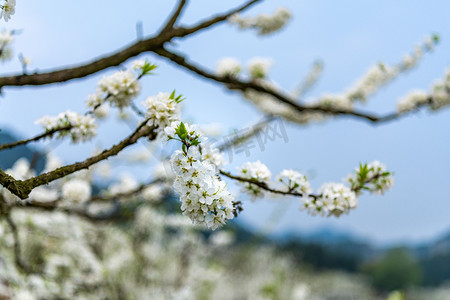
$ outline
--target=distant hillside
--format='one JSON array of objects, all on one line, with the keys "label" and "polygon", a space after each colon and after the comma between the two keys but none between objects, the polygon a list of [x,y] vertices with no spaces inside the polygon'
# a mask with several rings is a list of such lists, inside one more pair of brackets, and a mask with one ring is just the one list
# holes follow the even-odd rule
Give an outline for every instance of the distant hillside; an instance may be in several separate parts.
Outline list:
[{"label": "distant hillside", "polygon": [[[44,169],[45,165],[45,156],[39,151],[34,147],[30,145],[21,145],[11,149],[7,149],[0,151],[0,169],[5,170],[12,167],[12,166],[19,158],[23,157],[27,158],[29,162],[33,165],[35,170],[39,173]],[[3,129],[0,132],[0,145],[13,142],[22,139],[10,131]]]},{"label": "distant hillside", "polygon": [[421,245],[412,249],[413,252],[418,259],[422,269],[424,277],[423,283],[426,285],[431,285],[435,286],[445,282],[450,283],[450,232],[431,243]]},{"label": "distant hillside", "polygon": [[397,245],[389,247],[378,247],[372,244],[366,239],[348,232],[329,228],[323,228],[310,232],[300,233],[286,233],[273,237],[262,237],[253,232],[243,223],[236,220],[230,226],[237,236],[237,244],[262,242],[273,244],[283,253],[292,257],[299,267],[310,267],[317,270],[340,270],[357,273],[368,273],[368,267],[372,268],[377,266],[387,255],[396,249],[402,248],[411,258],[413,263],[417,265],[422,278],[421,284],[427,286],[436,286],[450,282],[450,233],[429,242],[414,246],[405,246]]}]

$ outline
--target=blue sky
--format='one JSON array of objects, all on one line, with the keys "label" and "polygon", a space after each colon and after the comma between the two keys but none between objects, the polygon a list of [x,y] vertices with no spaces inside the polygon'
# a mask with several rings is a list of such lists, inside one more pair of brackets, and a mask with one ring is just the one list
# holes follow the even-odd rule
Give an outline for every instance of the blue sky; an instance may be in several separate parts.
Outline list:
[{"label": "blue sky", "polygon": [[[247,160],[262,160],[275,175],[284,168],[293,168],[313,175],[311,182],[315,188],[328,181],[341,181],[359,162],[381,160],[395,173],[395,187],[382,197],[362,196],[357,210],[339,219],[311,217],[298,210],[299,204],[296,198],[285,204],[282,199],[269,199],[245,204],[245,212],[239,217],[257,227],[268,222],[273,211],[288,205],[277,226],[278,231],[291,230],[306,231],[326,226],[352,231],[378,242],[415,241],[431,238],[450,229],[450,189],[448,171],[450,164],[450,144],[449,139],[450,109],[431,114],[424,112],[387,124],[376,126],[352,119],[341,118],[307,126],[286,123],[289,142],[278,141],[268,144],[266,151],[252,150],[250,158],[242,154],[227,169],[234,171],[236,166]],[[450,2],[440,1],[311,1],[265,1],[246,14],[269,13],[281,5],[293,11],[293,19],[285,30],[272,36],[260,38],[250,31],[240,32],[230,25],[222,25],[174,44],[178,51],[188,54],[191,59],[213,70],[220,57],[234,56],[244,63],[255,56],[271,57],[274,61],[270,77],[281,86],[290,90],[302,79],[315,59],[321,59],[325,65],[324,74],[309,96],[319,96],[325,92],[340,92],[348,87],[372,65],[378,62],[396,63],[428,34],[437,32],[442,40],[434,52],[425,56],[418,68],[399,78],[378,93],[363,109],[382,113],[394,110],[396,101],[413,88],[428,89],[435,80],[442,77],[446,67],[450,65],[450,32],[447,21]],[[146,36],[156,31],[173,6],[174,1],[119,1],[43,1],[17,0],[16,13],[9,23],[2,21],[1,26],[11,29],[24,29],[14,44],[15,53],[21,52],[33,60],[30,70],[43,70],[87,61],[122,47],[135,39],[135,23],[142,20]],[[184,117],[198,123],[223,122],[227,130],[248,126],[260,118],[258,111],[235,93],[229,92],[219,85],[194,76],[151,54],[143,55],[159,65],[158,76],[143,79],[143,92],[137,103],[158,92],[176,90],[186,96]],[[24,136],[31,136],[41,131],[33,122],[44,114],[53,115],[68,109],[83,112],[85,97],[94,90],[97,80],[114,70],[108,70],[85,79],[42,87],[4,88],[0,104],[0,126],[8,126]],[[130,128],[111,119],[100,127],[101,141],[73,147],[64,143],[53,150],[68,162],[82,159],[91,153],[94,146],[109,146],[128,134]],[[221,12],[241,3],[237,1],[197,1],[190,2],[182,19],[182,23],[191,23],[216,12]],[[16,60],[1,66],[1,74],[20,72],[20,63]],[[147,168],[138,172],[146,177]]]}]

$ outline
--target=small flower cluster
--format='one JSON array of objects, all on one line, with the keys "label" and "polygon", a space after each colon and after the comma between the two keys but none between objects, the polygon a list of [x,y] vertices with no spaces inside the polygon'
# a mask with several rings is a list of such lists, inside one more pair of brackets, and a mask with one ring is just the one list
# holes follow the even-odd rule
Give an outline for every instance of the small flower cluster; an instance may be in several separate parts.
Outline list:
[{"label": "small flower cluster", "polygon": [[146,98],[142,103],[143,106],[146,107],[146,117],[150,119],[149,124],[159,128],[158,129],[159,133],[163,133],[164,129],[169,126],[174,122],[178,121],[180,116],[180,108],[178,104],[183,100],[182,96],[180,95],[176,97],[175,94],[175,90],[170,94],[161,92],[157,95]]},{"label": "small flower cluster", "polygon": [[63,184],[62,189],[62,196],[64,200],[69,201],[75,203],[83,203],[87,201],[91,196],[91,187],[90,183],[85,180],[78,178],[73,178]]},{"label": "small flower cluster", "polygon": [[412,90],[403,98],[399,100],[397,104],[397,108],[398,112],[403,113],[409,111],[411,111],[429,103],[429,97],[427,93],[421,90]]},{"label": "small flower cluster", "polygon": [[[249,61],[248,66],[248,70],[249,74],[252,79],[264,79],[267,77],[269,69],[272,64],[272,59],[262,58],[256,57]],[[223,58],[217,63],[216,73],[221,76],[237,77],[241,70],[241,64],[237,59],[233,58]]]},{"label": "small flower cluster", "polygon": [[270,67],[272,65],[272,61],[270,59],[262,58],[254,58],[249,62],[248,67],[250,75],[253,79],[262,79],[266,78]]},{"label": "small flower cluster", "polygon": [[223,76],[236,77],[239,73],[241,71],[241,67],[240,63],[237,59],[229,57],[227,57],[222,59],[218,62],[217,67],[216,69],[219,76]]},{"label": "small flower cluster", "polygon": [[352,110],[353,108],[353,104],[349,99],[349,98],[344,95],[336,94],[324,94],[324,95],[320,97],[318,102],[316,104],[319,106],[324,108],[337,109]]},{"label": "small flower cluster", "polygon": [[386,166],[378,161],[374,161],[368,164],[360,164],[359,168],[355,168],[355,174],[349,175],[347,179],[350,184],[352,189],[358,194],[364,189],[377,194],[377,195],[382,194],[393,186],[394,180],[391,172],[386,171]]},{"label": "small flower cluster", "polygon": [[383,193],[392,187],[394,180],[391,172],[386,171],[386,166],[377,161],[371,163],[362,165],[355,169],[355,173],[348,176],[346,181],[350,183],[350,188],[341,183],[325,183],[319,188],[317,196],[310,196],[302,197],[303,204],[301,208],[313,215],[330,216],[334,216],[338,217],[344,213],[348,214],[351,209],[355,209],[358,205],[358,201],[357,197],[363,190],[367,190],[378,195]]},{"label": "small flower cluster", "polygon": [[82,115],[68,110],[68,111],[59,114],[55,117],[49,116],[45,116],[37,120],[35,123],[43,126],[46,131],[59,130],[57,129],[68,128],[67,130],[62,130],[57,132],[57,138],[63,138],[69,134],[74,144],[80,141],[84,142],[89,140],[93,138],[97,134],[95,120],[94,118],[88,115]]},{"label": "small flower cluster", "polygon": [[15,12],[16,0],[5,0],[5,2],[4,3],[0,5],[0,19],[3,18],[7,22],[11,17],[12,14],[13,16]]},{"label": "small flower cluster", "polygon": [[0,34],[0,61],[7,61],[11,59],[13,55],[13,51],[12,50],[11,45],[14,40],[13,33],[13,31],[8,30],[4,29]]},{"label": "small flower cluster", "polygon": [[182,142],[182,151],[178,150],[172,155],[171,160],[172,168],[176,176],[174,186],[175,191],[180,195],[180,199],[182,203],[181,208],[183,214],[187,216],[196,224],[203,224],[208,228],[214,230],[226,223],[226,221],[234,217],[233,197],[227,189],[225,182],[220,180],[217,173],[217,167],[207,159],[203,159],[200,144],[203,139],[196,130],[196,128],[180,122],[177,126],[168,127],[165,131],[169,139],[175,139]]},{"label": "small flower cluster", "polygon": [[400,73],[408,71],[415,67],[422,58],[425,52],[433,50],[436,43],[438,44],[439,38],[436,34],[430,37],[427,37],[421,45],[417,45],[412,53],[405,55],[402,61],[396,65],[391,66],[381,63],[369,69],[366,74],[349,89],[347,96],[352,102],[357,101],[366,102],[370,95],[379,90],[379,88],[390,82],[400,74]]},{"label": "small flower cluster", "polygon": [[235,24],[241,29],[253,28],[257,30],[259,35],[267,35],[278,31],[284,27],[290,19],[292,15],[290,11],[283,7],[277,9],[273,15],[261,14],[256,17],[243,18],[238,14],[233,14],[228,20],[230,23]]},{"label": "small flower cluster", "polygon": [[398,69],[381,63],[370,68],[363,77],[354,84],[350,89],[347,95],[351,102],[357,101],[366,102],[370,95],[374,94],[380,87],[386,84],[396,77],[399,71]]},{"label": "small flower cluster", "polygon": [[123,194],[129,193],[137,189],[139,186],[138,182],[129,174],[125,173],[120,176],[119,182],[116,183],[110,186],[109,191],[108,191],[110,195],[114,195]]},{"label": "small flower cluster", "polygon": [[287,188],[287,192],[295,192],[302,193],[303,197],[308,197],[308,195],[312,193],[312,190],[310,184],[305,175],[302,174],[294,170],[289,169],[287,170],[283,170],[278,176],[278,181],[284,184]]},{"label": "small flower cluster", "polygon": [[95,93],[88,95],[86,102],[87,105],[95,110],[101,106],[101,104],[107,101],[114,107],[121,109],[129,106],[132,100],[138,96],[141,90],[141,86],[139,79],[143,76],[152,73],[150,72],[158,67],[144,60],[139,60],[134,62],[128,70],[119,71],[111,75],[103,77],[98,83],[97,88]]},{"label": "small flower cluster", "polygon": [[109,76],[102,78],[98,83],[98,88],[97,92],[101,95],[105,95],[105,99],[107,99],[111,104],[111,105],[119,108],[123,108],[128,106],[131,102],[139,93],[141,89],[141,85],[137,78],[135,73],[129,70],[125,70],[123,71],[119,71]]},{"label": "small flower cluster", "polygon": [[425,106],[427,106],[430,110],[435,111],[447,106],[450,105],[450,68],[448,68],[445,73],[443,81],[442,79],[433,84],[430,95],[422,91],[413,91],[398,101],[397,106],[398,112],[402,113],[410,111]]},{"label": "small flower cluster", "polygon": [[439,41],[439,39],[440,39],[438,35],[433,35],[425,38],[424,42],[420,45],[416,45],[413,52],[404,56],[402,62],[399,64],[398,68],[401,72],[410,70],[416,66],[422,58],[425,53],[434,50],[435,46]]},{"label": "small flower cluster", "polygon": [[[271,173],[267,166],[262,163],[259,160],[255,162],[245,162],[242,166],[238,168],[238,172],[239,176],[262,183],[268,184],[271,178]],[[264,193],[262,188],[254,184],[247,182],[242,182],[243,186],[242,190],[251,196],[253,201],[258,197],[263,197]]]},{"label": "small flower cluster", "polygon": [[430,109],[433,110],[438,110],[446,106],[450,105],[450,68],[448,68],[445,73],[444,78],[444,79],[437,82],[433,85],[431,95]]},{"label": "small flower cluster", "polygon": [[343,184],[331,182],[323,184],[319,189],[318,192],[321,196],[317,197],[304,198],[302,208],[308,211],[311,215],[334,216],[339,217],[343,213],[349,213],[350,210],[356,208],[358,203],[355,192]]},{"label": "small flower cluster", "polygon": [[202,160],[208,161],[212,164],[216,166],[218,168],[220,168],[226,164],[227,162],[223,154],[216,148],[209,144],[204,143],[201,147],[202,156]]}]

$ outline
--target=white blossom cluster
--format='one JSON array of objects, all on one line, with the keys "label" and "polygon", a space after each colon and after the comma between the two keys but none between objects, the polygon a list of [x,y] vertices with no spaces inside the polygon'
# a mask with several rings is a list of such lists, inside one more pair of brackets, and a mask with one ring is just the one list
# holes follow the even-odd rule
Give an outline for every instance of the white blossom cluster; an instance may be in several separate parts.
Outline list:
[{"label": "white blossom cluster", "polygon": [[265,58],[256,57],[249,61],[248,66],[249,73],[252,79],[262,79],[266,78],[269,70],[272,64],[272,60]]},{"label": "white blossom cluster", "polygon": [[128,70],[119,71],[109,76],[105,77],[98,82],[98,91],[106,96],[109,102],[114,106],[120,108],[126,107],[130,104],[132,99],[136,97],[139,93],[141,89],[141,85],[136,76],[132,71]]},{"label": "white blossom cluster", "polygon": [[430,109],[433,110],[438,110],[449,105],[450,105],[450,66],[446,71],[443,80],[440,80],[435,83],[432,88],[431,97]]},{"label": "white blossom cluster", "polygon": [[138,60],[134,60],[132,63],[130,68],[133,70],[139,71],[143,70],[148,62],[146,60],[140,59]]},{"label": "white blossom cluster", "polygon": [[111,185],[109,189],[109,194],[114,195],[120,194],[129,193],[137,189],[139,185],[135,178],[130,175],[131,174],[125,173],[120,176],[119,181]]},{"label": "white blossom cluster", "polygon": [[147,97],[141,104],[146,108],[146,117],[150,119],[148,124],[159,128],[157,128],[158,133],[163,133],[165,128],[170,126],[174,122],[179,121],[180,115],[180,107],[178,104],[179,100],[174,96],[174,93],[163,93],[161,92],[157,94],[159,95]]},{"label": "white blossom cluster", "polygon": [[256,17],[251,17],[245,18],[238,14],[233,14],[228,20],[230,23],[235,24],[241,29],[253,28],[257,30],[259,35],[267,35],[278,31],[284,27],[291,18],[292,15],[290,11],[282,7],[277,9],[273,15],[261,14]]},{"label": "white blossom cluster", "polygon": [[389,82],[398,75],[399,70],[397,68],[384,64],[380,63],[373,66],[352,86],[347,93],[347,97],[352,101],[357,101],[366,102],[370,95],[374,94],[381,87]]},{"label": "white blossom cluster", "polygon": [[302,198],[303,203],[301,209],[305,209],[309,213],[313,215],[330,216],[334,216],[338,217],[344,213],[349,213],[350,210],[356,208],[358,204],[357,196],[364,190],[368,190],[379,195],[390,189],[393,185],[394,181],[392,174],[386,170],[386,166],[378,161],[374,161],[368,164],[360,164],[359,168],[355,168],[355,173],[348,176],[345,180],[350,184],[350,188],[341,183],[336,183],[332,182],[323,184],[316,195],[307,196]]},{"label": "white blossom cluster", "polygon": [[[267,166],[262,163],[259,160],[254,162],[245,162],[242,166],[238,167],[238,175],[242,177],[262,183],[269,183],[271,178],[271,173]],[[243,186],[242,191],[248,194],[252,197],[252,201],[259,197],[263,197],[264,193],[262,188],[254,184],[247,182],[240,182]]]},{"label": "white blossom cluster", "polygon": [[[248,73],[251,79],[255,79],[260,80],[265,79],[268,75],[269,70],[272,64],[272,60],[267,58],[255,57],[248,62]],[[221,76],[237,77],[241,71],[241,63],[237,59],[228,57],[220,59],[217,64],[216,73]]]},{"label": "white blossom cluster", "polygon": [[400,74],[400,73],[408,71],[415,67],[423,57],[426,51],[432,51],[439,39],[436,35],[432,37],[426,37],[424,42],[420,45],[417,45],[412,53],[405,55],[401,62],[399,64],[390,66],[384,63],[380,63],[370,68],[363,77],[356,82],[347,92],[347,97],[352,101],[357,101],[366,102],[368,98],[383,86],[390,82]]},{"label": "white blossom cluster", "polygon": [[76,143],[80,141],[84,142],[89,140],[96,136],[97,132],[96,128],[95,119],[89,115],[81,115],[77,113],[68,110],[68,111],[61,113],[56,116],[45,116],[37,120],[35,123],[41,125],[46,131],[50,131],[67,127],[72,127],[68,130],[65,130],[57,132],[57,138],[63,138],[66,136],[70,135],[72,142]]},{"label": "white blossom cluster", "polygon": [[282,171],[278,176],[278,181],[284,184],[288,192],[295,192],[302,193],[303,197],[308,197],[308,195],[312,193],[312,189],[309,182],[306,177],[306,176],[296,171],[291,169],[287,169]]},{"label": "white blossom cluster", "polygon": [[103,77],[98,83],[95,93],[88,95],[86,102],[87,106],[96,109],[101,106],[104,102],[108,102],[114,107],[121,109],[129,106],[132,100],[138,96],[141,90],[141,85],[138,79],[138,77],[135,71],[137,67],[133,65],[131,69],[119,71],[111,75]]},{"label": "white blossom cluster", "polygon": [[69,201],[73,203],[81,203],[85,202],[90,199],[91,195],[91,187],[90,183],[85,180],[78,178],[73,178],[63,184],[62,189],[62,193],[63,199]]},{"label": "white blossom cluster", "polygon": [[202,156],[202,160],[204,160],[208,161],[219,169],[226,164],[227,164],[227,162],[223,154],[218,149],[207,143],[203,143],[201,146]]},{"label": "white blossom cluster", "polygon": [[438,44],[439,38],[436,34],[432,36],[428,36],[426,37],[421,45],[416,45],[412,53],[407,54],[403,57],[402,61],[398,66],[399,71],[404,72],[402,71],[407,71],[415,67],[423,57],[425,53],[426,52],[435,50],[434,49],[437,42]]},{"label": "white blossom cluster", "polygon": [[[208,228],[214,230],[226,223],[226,221],[234,217],[233,197],[228,190],[224,181],[219,180],[216,166],[208,159],[203,159],[200,147],[197,143],[197,145],[191,145],[187,148],[183,146],[183,151],[178,150],[172,155],[171,160],[172,168],[175,174],[174,190],[180,195],[181,209],[184,215],[189,217],[196,224],[203,224]],[[194,127],[181,123],[185,128],[184,132],[189,135],[188,139],[193,140],[197,140],[198,136]],[[166,128],[166,134],[170,137],[174,137],[176,133],[174,127]],[[183,132],[179,135],[183,136]]]},{"label": "white blossom cluster", "polygon": [[219,76],[226,76],[235,77],[240,73],[241,69],[241,65],[239,61],[237,59],[229,57],[225,57],[227,58],[222,58],[217,64],[216,71]]},{"label": "white blossom cluster", "polygon": [[[317,120],[318,121],[322,120],[327,116],[323,113],[319,112],[302,112],[300,113],[287,104],[282,102],[270,95],[249,89],[243,93],[244,98],[250,101],[262,112],[267,113],[271,115],[280,116],[287,120],[297,123],[302,124],[307,123],[313,120]],[[264,80],[257,82],[263,86],[270,90],[279,91],[279,89],[274,83]],[[306,105],[316,106],[320,104],[316,102],[306,103]],[[331,101],[327,101],[327,107],[331,107]]]},{"label": "white blossom cluster", "polygon": [[7,61],[11,59],[13,55],[13,52],[11,46],[12,42],[14,41],[13,32],[5,29],[1,31],[0,36],[0,61],[5,62],[3,61]]},{"label": "white blossom cluster", "polygon": [[315,198],[311,197],[303,199],[303,209],[307,210],[307,212],[313,215],[330,216],[334,216],[339,217],[343,213],[349,213],[350,210],[357,207],[358,201],[355,192],[348,187],[340,183],[329,182],[324,184],[319,188],[318,192],[320,196]]},{"label": "white blossom cluster", "polygon": [[417,109],[421,107],[426,106],[433,111],[438,110],[449,105],[450,105],[450,67],[445,72],[444,78],[434,83],[431,89],[430,94],[420,90],[414,90],[409,93],[404,97],[400,99],[397,103],[397,110],[399,113],[403,113]]},{"label": "white blossom cluster", "polygon": [[397,111],[401,113],[411,111],[420,107],[428,103],[429,103],[429,96],[425,91],[419,90],[412,90],[404,97],[397,102]]},{"label": "white blossom cluster", "polygon": [[334,94],[326,93],[319,98],[318,102],[314,103],[309,103],[311,104],[315,104],[318,106],[325,108],[335,109],[352,110],[353,108],[353,104],[350,100],[346,95],[340,94]]},{"label": "white blossom cluster", "polygon": [[372,193],[379,195],[392,188],[394,183],[394,179],[392,173],[387,171],[386,166],[378,161],[374,161],[364,165],[360,165],[360,167],[355,169],[355,173],[348,176],[346,180],[350,183],[353,190],[357,190],[359,194],[363,185],[364,189],[368,190]]},{"label": "white blossom cluster", "polygon": [[3,4],[0,4],[0,19],[3,18],[7,22],[15,12],[16,0],[5,0]]}]

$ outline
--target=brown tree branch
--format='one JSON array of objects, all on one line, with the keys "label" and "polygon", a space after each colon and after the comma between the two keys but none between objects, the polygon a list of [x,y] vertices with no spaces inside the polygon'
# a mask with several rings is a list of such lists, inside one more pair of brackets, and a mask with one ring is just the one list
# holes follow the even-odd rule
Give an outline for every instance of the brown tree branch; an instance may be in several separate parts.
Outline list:
[{"label": "brown tree branch", "polygon": [[2,185],[15,195],[22,199],[26,199],[31,191],[36,187],[46,184],[80,170],[86,169],[92,165],[117,154],[125,148],[137,142],[142,137],[146,136],[151,140],[156,138],[155,128],[147,126],[148,119],[139,125],[133,133],[119,143],[104,151],[81,162],[78,162],[70,165],[64,166],[50,172],[42,174],[38,176],[30,178],[26,180],[16,180],[11,176],[5,173],[0,168],[0,184]]},{"label": "brown tree branch", "polygon": [[219,145],[215,146],[221,152],[226,150],[231,147],[238,145],[249,139],[260,132],[262,130],[271,122],[276,119],[276,117],[272,115],[268,115],[264,117],[264,119],[257,123],[251,126],[249,131],[247,131],[242,134],[240,134],[236,133],[231,139],[224,142]]},{"label": "brown tree branch", "polygon": [[83,78],[90,75],[125,62],[125,61],[142,53],[148,52],[162,47],[165,43],[170,41],[176,37],[181,38],[190,35],[224,21],[233,14],[241,11],[262,0],[253,0],[243,5],[224,14],[210,18],[191,27],[181,27],[173,29],[134,43],[123,48],[111,54],[105,56],[77,66],[67,66],[55,70],[42,73],[36,73],[29,75],[23,74],[0,77],[0,89],[5,86],[43,85],[52,83],[63,82],[74,79]]},{"label": "brown tree branch", "polygon": [[232,15],[243,11],[251,6],[263,0],[253,0],[248,2],[240,7],[233,9],[226,13],[220,14],[198,24],[188,28],[184,27],[176,28],[174,31],[174,37],[184,37],[191,34],[196,33],[196,32],[210,27],[226,20]]},{"label": "brown tree branch", "polygon": [[85,203],[88,205],[97,202],[109,202],[115,205],[107,213],[95,214],[90,213],[88,208],[86,207],[82,209],[80,208],[62,207],[58,205],[62,199],[58,199],[51,202],[47,202],[27,201],[16,205],[17,208],[23,208],[38,209],[44,211],[59,211],[71,215],[75,215],[91,221],[110,221],[115,219],[119,219],[126,216],[121,211],[122,206],[118,200],[138,195],[140,193],[146,188],[163,181],[162,179],[156,179],[146,183],[140,184],[137,188],[127,192],[105,196],[94,196]]},{"label": "brown tree branch", "polygon": [[162,34],[170,31],[173,30],[174,26],[176,22],[180,16],[185,6],[186,2],[186,0],[180,0],[174,12],[167,22],[165,26],[164,24],[162,31],[161,29],[160,34]]},{"label": "brown tree branch", "polygon": [[96,196],[91,198],[88,202],[101,202],[110,201],[116,199],[126,198],[134,196],[138,194],[144,190],[146,188],[163,181],[162,179],[155,179],[151,181],[150,182],[141,184],[136,188],[130,191],[111,195],[103,196]]}]

